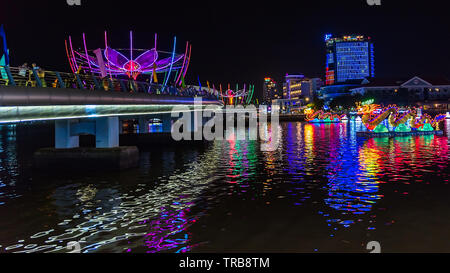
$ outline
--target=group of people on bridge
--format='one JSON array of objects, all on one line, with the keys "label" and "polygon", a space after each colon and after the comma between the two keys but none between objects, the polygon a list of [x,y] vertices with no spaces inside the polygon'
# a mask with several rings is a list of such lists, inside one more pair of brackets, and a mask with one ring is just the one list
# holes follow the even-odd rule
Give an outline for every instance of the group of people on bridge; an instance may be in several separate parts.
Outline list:
[{"label": "group of people on bridge", "polygon": [[[10,67],[10,77],[12,77],[16,86],[62,88],[60,87],[78,89],[97,90],[102,89],[108,91],[133,92],[155,94],[160,94],[178,96],[196,97],[197,96],[213,99],[217,99],[217,95],[212,92],[203,88],[185,85],[178,87],[173,83],[165,85],[150,82],[149,80],[145,81],[136,81],[132,79],[124,79],[109,77],[101,78],[78,71],[74,74],[70,73],[63,73],[46,71],[34,63],[30,67],[26,63],[16,68]],[[5,81],[1,82],[2,85],[11,85],[11,81],[6,74]]]}]

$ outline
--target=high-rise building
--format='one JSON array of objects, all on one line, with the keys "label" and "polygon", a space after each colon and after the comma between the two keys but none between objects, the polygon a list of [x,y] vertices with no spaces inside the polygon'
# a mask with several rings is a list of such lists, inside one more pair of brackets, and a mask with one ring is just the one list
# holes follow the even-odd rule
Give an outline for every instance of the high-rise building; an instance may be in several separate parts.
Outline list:
[{"label": "high-rise building", "polygon": [[308,101],[312,99],[317,95],[317,91],[322,87],[323,83],[322,79],[318,78],[312,78],[310,79],[306,79],[302,81],[302,94],[306,101]]},{"label": "high-rise building", "polygon": [[285,81],[283,85],[283,98],[285,99],[298,100],[302,94],[301,86],[301,82],[305,79],[305,75],[291,75],[287,74],[286,77]]},{"label": "high-rise building", "polygon": [[269,103],[271,100],[280,98],[279,97],[279,96],[275,80],[271,78],[266,78],[264,79],[263,92],[263,100],[265,103]]},{"label": "high-rise building", "polygon": [[361,35],[352,35],[336,38],[332,38],[332,35],[328,34],[325,38],[326,46],[326,85],[330,85],[338,83],[344,83],[350,80],[362,80],[366,78],[375,76],[374,69],[374,47],[370,37],[366,37]]},{"label": "high-rise building", "polygon": [[303,99],[307,101],[313,98],[317,91],[321,88],[323,81],[319,78],[307,78],[303,75],[286,75],[286,80],[283,86],[283,97],[286,99],[296,100]]},{"label": "high-rise building", "polygon": [[323,81],[319,78],[308,78],[303,75],[299,74],[291,75],[287,74],[285,81],[283,84],[283,99],[279,100],[273,100],[272,103],[275,104],[279,104],[284,112],[298,112],[309,103],[312,101],[317,92],[321,88]]}]

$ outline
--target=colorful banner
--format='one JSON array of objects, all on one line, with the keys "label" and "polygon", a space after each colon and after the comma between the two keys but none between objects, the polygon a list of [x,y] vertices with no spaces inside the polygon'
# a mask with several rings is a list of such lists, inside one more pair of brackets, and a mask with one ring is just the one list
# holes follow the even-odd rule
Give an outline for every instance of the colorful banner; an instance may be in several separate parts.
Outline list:
[{"label": "colorful banner", "polygon": [[102,52],[100,48],[96,49],[94,52],[95,56],[96,55],[99,67],[101,73],[101,77],[103,78],[107,76],[106,68],[104,62],[102,55]]},{"label": "colorful banner", "polygon": [[156,73],[156,63],[154,63],[153,66],[153,71],[152,73],[153,77],[153,81],[154,83],[158,83],[158,81]]},{"label": "colorful banner", "polygon": [[1,59],[0,57],[0,74],[2,79],[7,80],[8,80],[8,76],[6,71],[4,67],[6,63],[5,59],[5,55],[2,55]]},{"label": "colorful banner", "polygon": [[3,53],[5,57],[5,64],[8,65],[9,65],[9,51],[7,47],[6,36],[6,34],[3,25],[0,25],[0,37],[2,38],[3,44]]}]

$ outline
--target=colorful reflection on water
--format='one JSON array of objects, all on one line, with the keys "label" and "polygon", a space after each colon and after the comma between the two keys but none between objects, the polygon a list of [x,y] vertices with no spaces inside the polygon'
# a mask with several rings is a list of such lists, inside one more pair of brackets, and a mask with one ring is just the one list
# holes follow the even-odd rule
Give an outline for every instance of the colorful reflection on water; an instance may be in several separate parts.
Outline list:
[{"label": "colorful reflection on water", "polygon": [[[141,153],[141,166],[137,169],[118,173],[88,174],[77,177],[39,180],[31,175],[29,170],[32,148],[22,148],[29,139],[13,127],[1,127],[0,134],[0,217],[0,252],[67,252],[65,247],[68,241],[79,241],[84,252],[154,252],[223,251],[277,252],[352,251],[365,251],[364,244],[375,237],[386,242],[389,251],[405,250],[406,242],[414,241],[408,247],[425,251],[435,248],[444,251],[450,251],[450,245],[442,243],[446,236],[450,236],[450,224],[444,216],[450,212],[449,194],[449,138],[445,136],[428,136],[385,138],[360,138],[355,135],[362,125],[355,122],[339,124],[312,124],[291,122],[274,128],[269,124],[263,131],[280,130],[281,140],[277,150],[262,153],[259,141],[239,140],[238,134],[248,135],[247,131],[229,135],[227,139],[201,147],[150,149]],[[435,232],[436,236],[432,241],[419,241],[415,229]],[[441,216],[437,226],[428,217]],[[444,129],[449,134],[450,123],[447,119]]]}]

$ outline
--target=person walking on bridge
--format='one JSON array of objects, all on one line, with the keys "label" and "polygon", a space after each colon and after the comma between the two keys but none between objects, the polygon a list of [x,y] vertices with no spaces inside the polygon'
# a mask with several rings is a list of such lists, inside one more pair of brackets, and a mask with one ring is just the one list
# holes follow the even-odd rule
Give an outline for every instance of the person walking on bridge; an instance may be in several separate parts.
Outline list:
[{"label": "person walking on bridge", "polygon": [[19,86],[23,85],[26,86],[27,81],[26,77],[27,71],[28,73],[29,68],[27,63],[25,63],[19,67],[18,76],[19,74],[18,84]]}]

